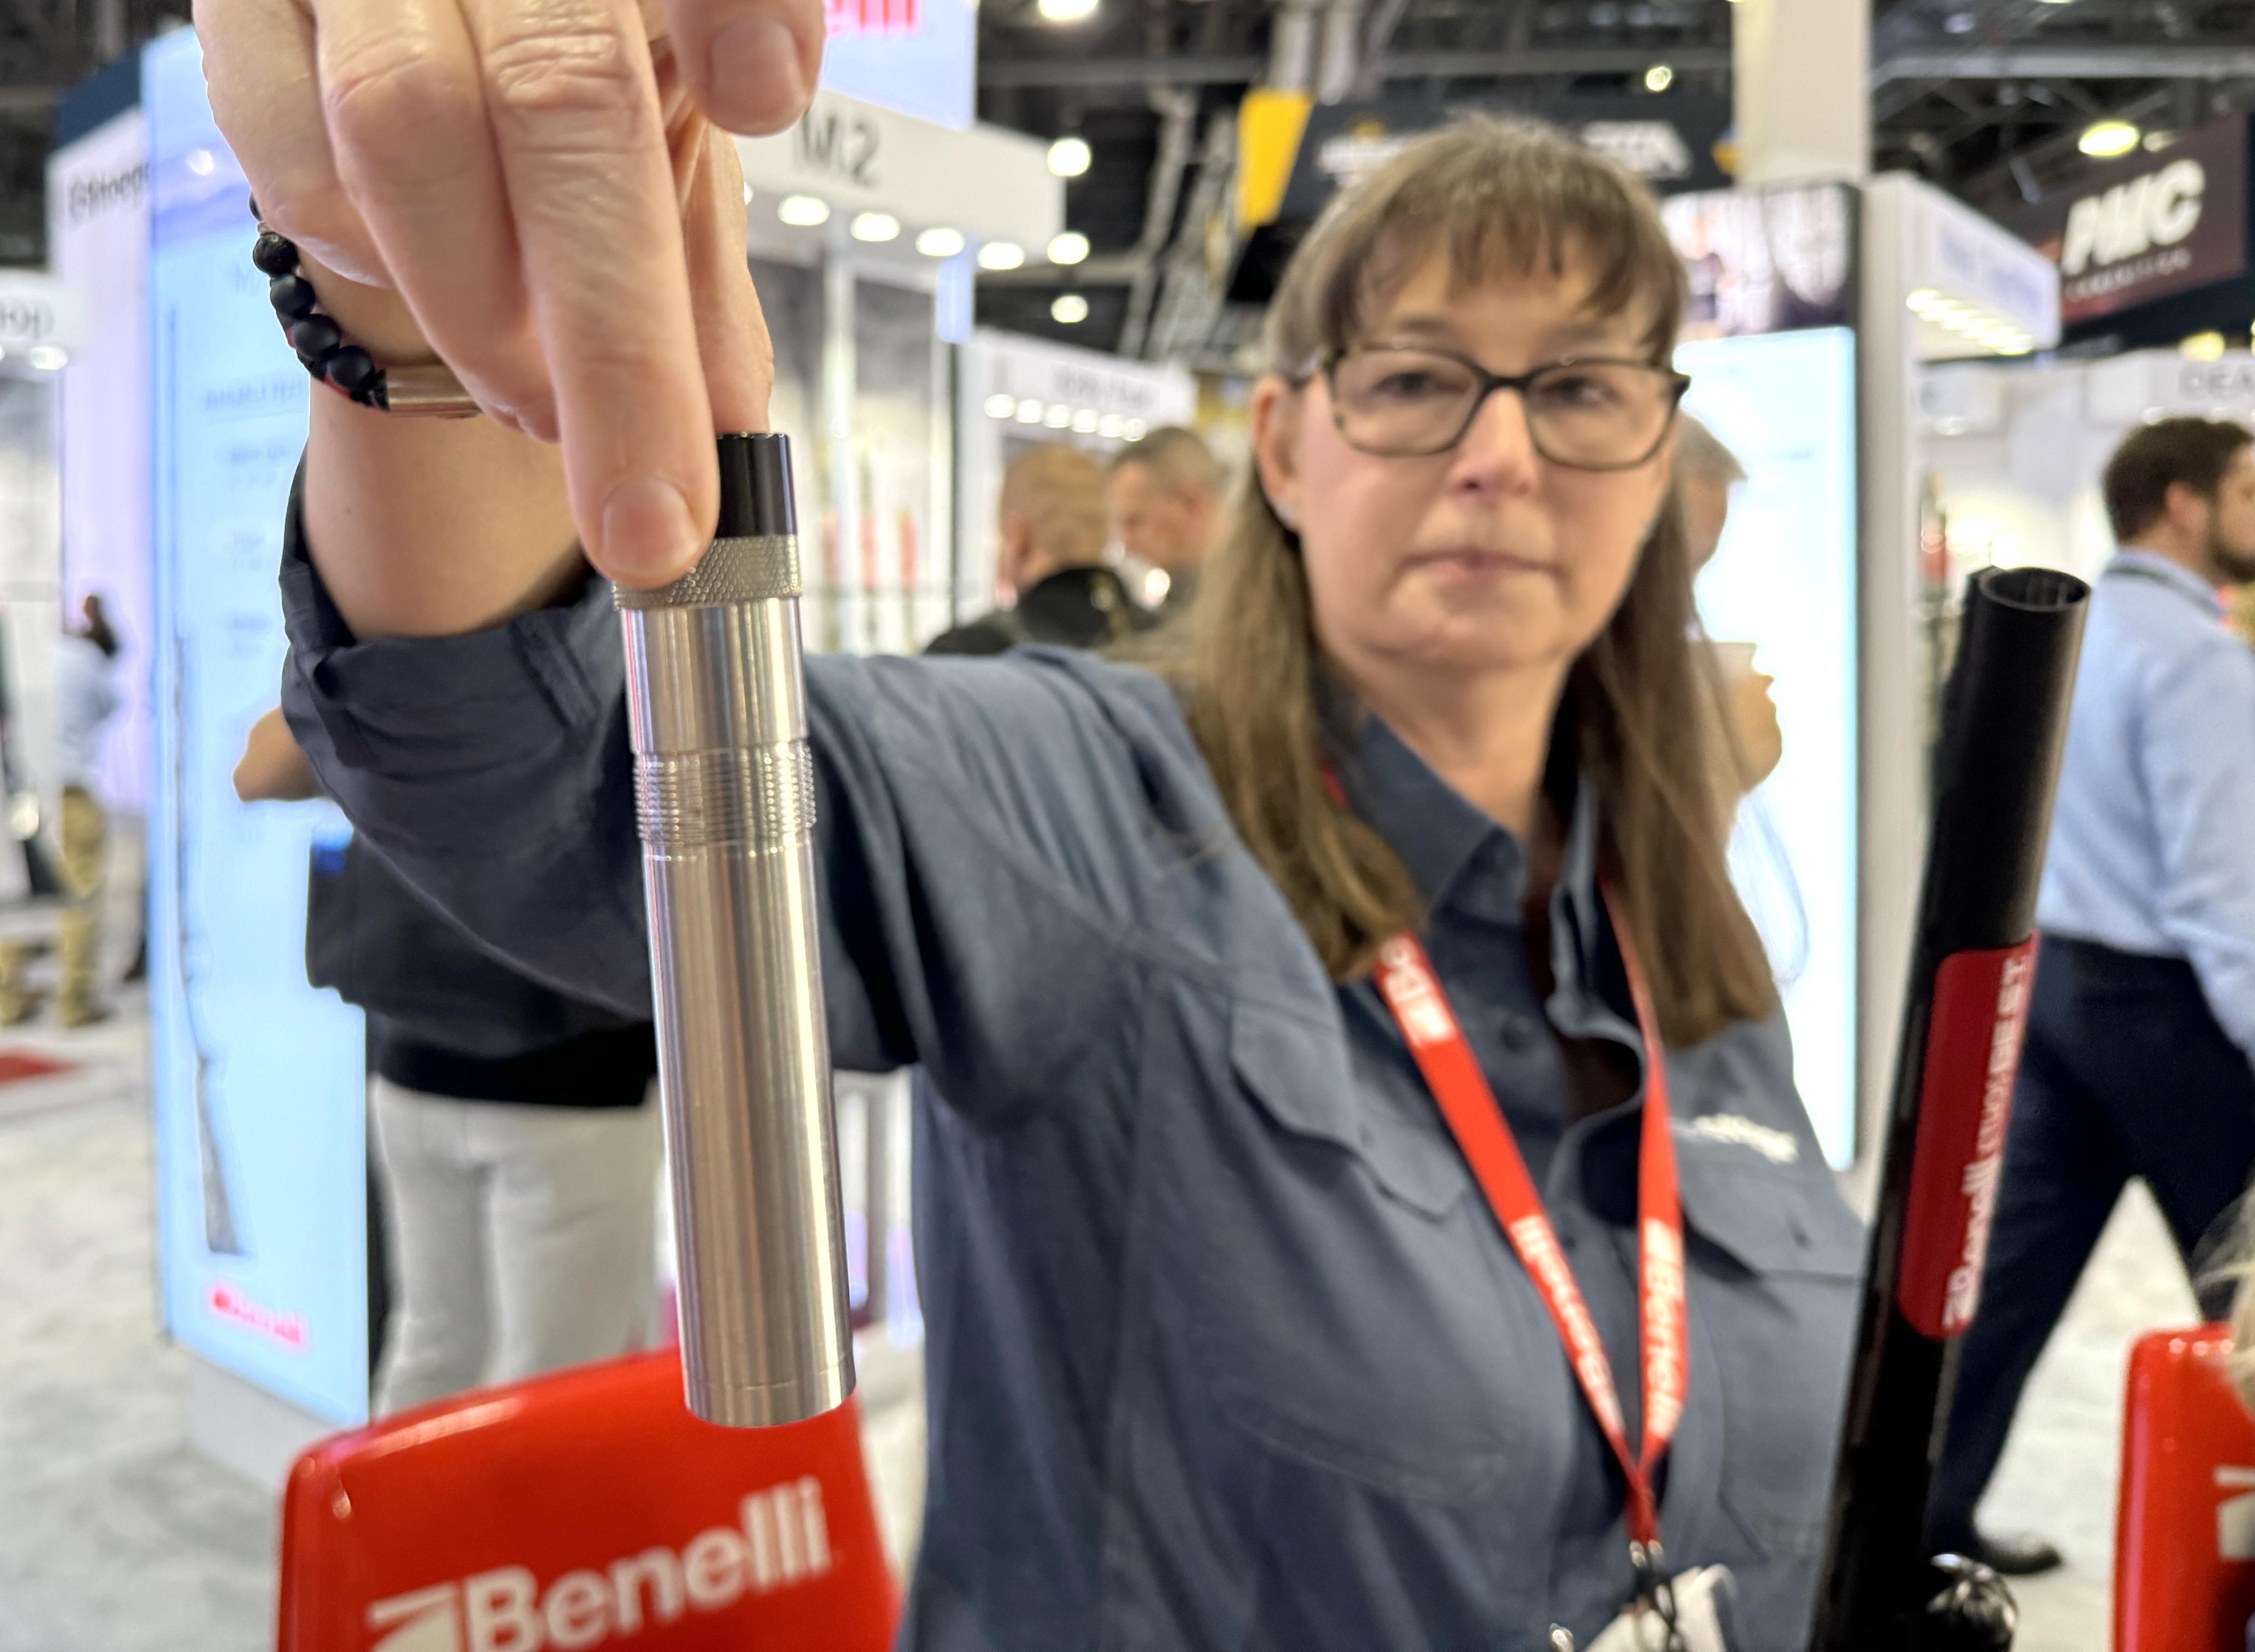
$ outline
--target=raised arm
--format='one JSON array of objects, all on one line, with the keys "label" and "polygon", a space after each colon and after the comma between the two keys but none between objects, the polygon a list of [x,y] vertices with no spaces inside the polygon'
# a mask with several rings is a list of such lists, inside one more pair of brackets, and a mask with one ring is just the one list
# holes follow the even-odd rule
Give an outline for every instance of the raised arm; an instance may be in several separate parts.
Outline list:
[{"label": "raised arm", "polygon": [[306,483],[312,551],[344,618],[361,636],[449,635],[542,606],[579,578],[581,542],[596,565],[629,583],[659,583],[679,573],[701,549],[718,508],[712,434],[764,428],[770,374],[766,333],[745,268],[742,192],[732,144],[701,110],[762,131],[796,119],[813,83],[822,34],[820,0],[200,0],[195,10],[215,110],[270,223],[298,242],[325,309],[383,366],[446,359],[489,414],[486,420],[432,425],[397,420],[317,395]]}]

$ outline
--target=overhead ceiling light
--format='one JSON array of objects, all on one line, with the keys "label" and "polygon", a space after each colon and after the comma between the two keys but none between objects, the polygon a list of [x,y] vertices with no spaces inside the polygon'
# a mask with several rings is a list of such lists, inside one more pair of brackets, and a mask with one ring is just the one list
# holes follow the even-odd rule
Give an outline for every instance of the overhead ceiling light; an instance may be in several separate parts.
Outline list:
[{"label": "overhead ceiling light", "polygon": [[815,227],[825,223],[831,215],[830,206],[819,198],[803,194],[792,194],[784,198],[777,206],[777,217],[783,223],[796,227]]},{"label": "overhead ceiling light", "polygon": [[1018,423],[1032,424],[1040,423],[1043,416],[1043,404],[1037,400],[1029,398],[1019,401],[1015,416]]},{"label": "overhead ceiling light", "polygon": [[1131,442],[1140,441],[1147,433],[1149,428],[1145,421],[1138,418],[1128,418],[1124,421],[1120,432],[1125,440]]},{"label": "overhead ceiling light", "polygon": [[2085,128],[2078,140],[2077,147],[2084,155],[2103,158],[2123,155],[2137,146],[2142,136],[2139,128],[2127,122],[2117,119],[2097,121]]},{"label": "overhead ceiling light", "polygon": [[1093,410],[1083,409],[1075,412],[1071,428],[1078,434],[1095,434],[1099,429],[1099,416]]},{"label": "overhead ceiling light", "polygon": [[2181,354],[2189,359],[2199,360],[2218,360],[2225,353],[2225,340],[2221,332],[2209,331],[2189,335],[2181,340],[2179,347]]},{"label": "overhead ceiling light", "polygon": [[917,235],[915,244],[917,253],[937,258],[951,257],[961,253],[966,243],[962,233],[952,228],[934,227],[924,230]]},{"label": "overhead ceiling light", "polygon": [[1016,409],[1016,400],[1007,392],[996,392],[987,397],[983,404],[985,412],[992,418],[1007,419],[1013,416]]},{"label": "overhead ceiling light", "polygon": [[1048,150],[1048,167],[1054,175],[1063,178],[1080,177],[1088,171],[1092,160],[1092,151],[1088,143],[1078,136],[1065,136],[1056,139]]},{"label": "overhead ceiling light", "polygon": [[1038,12],[1046,20],[1057,23],[1078,22],[1092,16],[1098,9],[1099,0],[1038,0]]},{"label": "overhead ceiling light", "polygon": [[1074,410],[1067,404],[1058,403],[1048,407],[1043,422],[1048,428],[1062,430],[1069,427]]},{"label": "overhead ceiling light", "polygon": [[41,371],[58,371],[68,364],[68,354],[60,346],[42,344],[32,346],[27,354],[27,360],[33,368]]},{"label": "overhead ceiling light", "polygon": [[1062,265],[1074,265],[1082,262],[1089,256],[1091,248],[1088,238],[1078,231],[1065,231],[1054,237],[1049,243],[1046,251],[1049,262]]},{"label": "overhead ceiling light", "polygon": [[850,225],[850,232],[854,239],[867,242],[887,242],[897,238],[901,232],[900,221],[891,214],[873,211],[865,211],[856,214]]},{"label": "overhead ceiling light", "polygon": [[1052,320],[1063,325],[1076,325],[1085,320],[1091,310],[1086,297],[1078,293],[1067,293],[1056,297],[1050,307]]},{"label": "overhead ceiling light", "polygon": [[1009,270],[1022,267],[1025,262],[1024,248],[1013,242],[998,241],[986,243],[980,248],[977,256],[978,264],[981,269],[996,271]]},{"label": "overhead ceiling light", "polygon": [[1647,90],[1654,93],[1664,92],[1671,86],[1675,78],[1675,73],[1671,66],[1663,63],[1653,65],[1644,73],[1643,82]]},{"label": "overhead ceiling light", "polygon": [[1117,439],[1121,436],[1125,422],[1123,416],[1115,413],[1100,416],[1098,426],[1098,433],[1108,439]]}]

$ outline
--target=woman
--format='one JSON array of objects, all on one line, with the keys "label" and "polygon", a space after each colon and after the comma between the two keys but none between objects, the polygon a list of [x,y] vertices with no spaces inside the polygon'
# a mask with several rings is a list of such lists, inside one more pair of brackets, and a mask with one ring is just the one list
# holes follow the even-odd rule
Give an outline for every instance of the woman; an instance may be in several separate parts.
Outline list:
[{"label": "woman", "polygon": [[[931,1489],[903,1644],[916,1647],[1548,1647],[1551,1624],[1592,1635],[1635,1593],[1619,1467],[1538,1288],[1452,1142],[1401,1029],[1432,1034],[1432,1001],[1406,995],[1415,931],[1528,1162],[1617,1382],[1631,1452],[1656,1367],[1638,1335],[1639,1161],[1644,1047],[1599,881],[1616,892],[1664,1041],[1688,1277],[1688,1387],[1658,1477],[1667,1564],[1735,1567],[1744,1645],[1781,1652],[1804,1639],[1859,1246],[1792,1089],[1787,1039],[1758,943],[1725,879],[1693,698],[1683,546],[1667,483],[1682,276],[1649,201],[1626,176],[1544,128],[1484,121],[1428,139],[1344,196],[1294,262],[1271,319],[1273,364],[1254,402],[1259,471],[1168,676],[1043,650],[996,661],[811,660],[832,1045],[846,1067],[924,1066],[939,1095],[917,1117],[919,1284],[930,1328]],[[394,864],[467,926],[557,984],[640,1012],[649,1004],[615,619],[574,548],[555,455],[488,424],[414,428],[320,397],[284,580],[294,642],[285,703],[327,788]],[[730,151],[684,163],[690,265],[716,421],[740,428],[762,408]],[[425,348],[397,306],[343,290],[345,330],[401,360]]]}]

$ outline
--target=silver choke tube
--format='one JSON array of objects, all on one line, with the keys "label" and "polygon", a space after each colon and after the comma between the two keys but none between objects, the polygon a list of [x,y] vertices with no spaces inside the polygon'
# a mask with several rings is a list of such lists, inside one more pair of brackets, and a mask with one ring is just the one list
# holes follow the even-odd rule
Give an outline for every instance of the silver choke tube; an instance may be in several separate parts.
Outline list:
[{"label": "silver choke tube", "polygon": [[813,858],[814,801],[799,628],[800,575],[787,438],[763,434],[720,437],[721,510],[716,539],[691,572],[662,589],[618,589],[643,847],[664,1130],[678,1237],[681,1332],[688,1405],[700,1418],[730,1426],[764,1426],[799,1421],[841,1404],[854,1385],[830,1063],[820,967]]}]

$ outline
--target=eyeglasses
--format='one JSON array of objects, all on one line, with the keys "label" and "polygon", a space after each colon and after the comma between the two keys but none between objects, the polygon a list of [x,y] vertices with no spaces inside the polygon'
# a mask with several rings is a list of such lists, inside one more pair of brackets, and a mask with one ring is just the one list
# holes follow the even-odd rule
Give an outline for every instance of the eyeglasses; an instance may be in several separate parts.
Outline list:
[{"label": "eyeglasses", "polygon": [[1610,359],[1559,360],[1514,377],[1497,374],[1463,357],[1431,349],[1358,346],[1328,357],[1323,368],[1332,402],[1334,421],[1343,438],[1358,450],[1385,457],[1423,457],[1444,452],[1461,442],[1490,396],[1509,389],[1521,396],[1533,446],[1542,458],[1560,466],[1598,472],[1641,466],[1659,451],[1690,382],[1689,376],[1647,362]]}]

